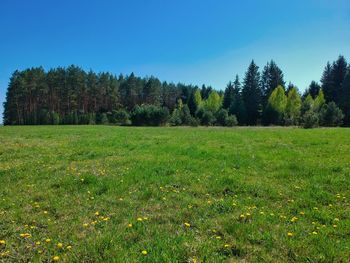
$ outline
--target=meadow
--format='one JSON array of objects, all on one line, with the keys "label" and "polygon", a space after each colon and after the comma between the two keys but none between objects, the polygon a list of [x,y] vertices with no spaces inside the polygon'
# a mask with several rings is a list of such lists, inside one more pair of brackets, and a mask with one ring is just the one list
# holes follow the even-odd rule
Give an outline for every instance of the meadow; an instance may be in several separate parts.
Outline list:
[{"label": "meadow", "polygon": [[293,128],[218,128],[160,127],[72,126],[0,126],[0,261],[7,262],[256,262],[350,262],[350,128],[326,128],[309,130]]}]

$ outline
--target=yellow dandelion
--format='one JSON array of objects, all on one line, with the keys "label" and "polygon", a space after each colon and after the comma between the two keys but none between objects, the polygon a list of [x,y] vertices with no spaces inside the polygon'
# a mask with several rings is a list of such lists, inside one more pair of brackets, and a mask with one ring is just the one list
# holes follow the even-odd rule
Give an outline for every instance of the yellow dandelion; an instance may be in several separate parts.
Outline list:
[{"label": "yellow dandelion", "polygon": [[242,214],[241,213],[240,218],[244,218],[245,216],[246,215]]},{"label": "yellow dandelion", "polygon": [[42,243],[39,241],[38,241],[34,244],[39,245]]},{"label": "yellow dandelion", "polygon": [[184,225],[189,228],[191,225],[189,223],[185,222]]},{"label": "yellow dandelion", "polygon": [[130,222],[128,225],[129,229],[130,228],[133,226]]},{"label": "yellow dandelion", "polygon": [[142,220],[143,222],[143,219],[139,217],[138,219],[137,217],[137,221],[141,222]]},{"label": "yellow dandelion", "polygon": [[298,214],[303,215],[304,215],[306,214],[302,211]]},{"label": "yellow dandelion", "polygon": [[44,214],[48,214],[48,211],[43,211]]},{"label": "yellow dandelion", "polygon": [[83,226],[84,227],[88,227],[90,225],[88,223],[84,223]]},{"label": "yellow dandelion", "polygon": [[229,247],[229,244],[225,244],[224,247],[227,248]]},{"label": "yellow dandelion", "polygon": [[318,233],[315,231],[312,232],[313,235],[317,235]]},{"label": "yellow dandelion", "polygon": [[246,213],[246,216],[251,216],[251,214],[250,213]]},{"label": "yellow dandelion", "polygon": [[217,236],[214,238],[218,239],[221,239],[221,236]]},{"label": "yellow dandelion", "polygon": [[297,217],[293,217],[291,220],[291,222],[295,222],[299,219]]},{"label": "yellow dandelion", "polygon": [[287,235],[288,237],[292,237],[293,235],[293,233],[292,232],[288,232]]},{"label": "yellow dandelion", "polygon": [[58,243],[57,246],[58,248],[62,248],[63,246],[63,244],[62,243]]},{"label": "yellow dandelion", "polygon": [[95,213],[96,216],[99,216],[99,212],[97,210]]},{"label": "yellow dandelion", "polygon": [[24,233],[20,234],[20,237],[26,238],[30,238],[31,236],[31,234],[27,233]]},{"label": "yellow dandelion", "polygon": [[51,241],[52,240],[48,238],[44,241],[47,243],[50,243]]},{"label": "yellow dandelion", "polygon": [[53,259],[53,261],[59,261],[60,257],[58,256],[54,256]]},{"label": "yellow dandelion", "polygon": [[144,250],[141,252],[143,255],[147,255],[149,253],[145,250]]},{"label": "yellow dandelion", "polygon": [[6,243],[6,241],[4,240],[0,240],[0,245],[5,245]]},{"label": "yellow dandelion", "polygon": [[69,245],[66,247],[68,250],[72,249],[72,247],[73,246]]}]

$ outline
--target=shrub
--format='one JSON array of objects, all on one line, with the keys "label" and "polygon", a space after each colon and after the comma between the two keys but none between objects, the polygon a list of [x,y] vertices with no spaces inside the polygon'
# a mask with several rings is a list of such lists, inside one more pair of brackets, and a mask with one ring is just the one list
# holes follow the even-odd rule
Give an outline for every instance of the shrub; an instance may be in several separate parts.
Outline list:
[{"label": "shrub", "polygon": [[312,110],[308,110],[303,116],[303,127],[306,128],[313,128],[318,126],[319,124],[319,117],[317,113]]},{"label": "shrub", "polygon": [[216,118],[215,118],[213,113],[211,111],[207,110],[206,109],[203,113],[201,120],[201,124],[206,126],[210,126],[214,124],[216,120]]},{"label": "shrub", "polygon": [[133,125],[142,126],[148,126],[146,125],[153,126],[158,126],[166,124],[167,121],[169,116],[169,112],[167,108],[164,108],[152,105],[145,105],[139,106],[137,105],[134,109],[131,117],[132,123]]},{"label": "shrub", "polygon": [[182,124],[182,121],[180,111],[178,109],[174,109],[174,110],[170,119],[170,124],[174,126],[178,126]]},{"label": "shrub", "polygon": [[107,114],[106,113],[102,113],[101,115],[101,119],[100,123],[103,124],[108,124],[109,122],[107,116]]},{"label": "shrub", "polygon": [[228,115],[228,111],[226,109],[222,109],[218,111],[216,115],[216,122],[217,124],[222,126],[226,126],[227,120],[229,116]]},{"label": "shrub", "polygon": [[342,121],[344,117],[344,115],[341,110],[334,102],[329,102],[331,103],[325,104],[323,105],[320,111],[320,121],[321,125],[326,126],[332,127],[339,126],[342,124]]},{"label": "shrub", "polygon": [[230,127],[237,126],[238,124],[238,123],[237,119],[235,115],[230,115],[226,120],[226,126]]},{"label": "shrub", "polygon": [[129,125],[131,123],[130,120],[130,115],[127,111],[122,109],[123,110],[113,110],[111,116],[111,123],[114,123],[120,125]]}]

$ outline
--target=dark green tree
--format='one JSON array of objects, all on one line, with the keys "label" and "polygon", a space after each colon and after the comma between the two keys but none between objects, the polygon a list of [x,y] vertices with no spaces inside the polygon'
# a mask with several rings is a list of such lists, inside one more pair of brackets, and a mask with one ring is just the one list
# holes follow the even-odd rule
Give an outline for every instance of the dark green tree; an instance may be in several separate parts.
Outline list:
[{"label": "dark green tree", "polygon": [[261,105],[262,97],[261,90],[259,85],[260,79],[260,75],[258,70],[258,66],[252,61],[249,66],[244,79],[242,91],[242,96],[244,103],[246,111],[246,116],[247,116],[246,120],[247,124],[252,125],[256,125],[261,114]]}]

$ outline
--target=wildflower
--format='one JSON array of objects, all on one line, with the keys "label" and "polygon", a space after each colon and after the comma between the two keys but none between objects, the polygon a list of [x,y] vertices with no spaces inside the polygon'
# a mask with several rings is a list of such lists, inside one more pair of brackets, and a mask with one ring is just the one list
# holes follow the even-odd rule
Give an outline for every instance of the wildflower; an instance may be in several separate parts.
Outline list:
[{"label": "wildflower", "polygon": [[69,250],[72,248],[71,244],[70,246],[69,244],[66,248]]},{"label": "wildflower", "polygon": [[299,219],[297,217],[293,217],[291,220],[291,222],[295,222]]},{"label": "wildflower", "polygon": [[4,240],[0,240],[0,245],[5,245],[6,243],[6,241]]},{"label": "wildflower", "polygon": [[89,224],[87,223],[85,223],[84,222],[83,227],[88,227]]},{"label": "wildflower", "polygon": [[39,241],[38,241],[34,244],[39,245],[42,243]]},{"label": "wildflower", "polygon": [[304,215],[306,214],[302,211],[298,214],[303,215]]},{"label": "wildflower", "polygon": [[96,216],[99,216],[99,212],[97,210],[95,213]]},{"label": "wildflower", "polygon": [[104,220],[102,221],[107,221],[111,218],[108,217],[106,217],[102,219]]},{"label": "wildflower", "polygon": [[48,214],[48,211],[43,211],[44,214]]},{"label": "wildflower", "polygon": [[133,226],[130,222],[128,225],[129,229],[130,228]]},{"label": "wildflower", "polygon": [[59,256],[54,256],[53,259],[53,261],[59,261],[60,257],[59,259]]},{"label": "wildflower", "polygon": [[30,238],[31,236],[32,235],[28,233],[27,233],[20,234],[21,237],[26,238]]},{"label": "wildflower", "polygon": [[52,240],[48,238],[44,241],[47,243],[50,243],[51,241]]},{"label": "wildflower", "polygon": [[144,220],[148,220],[148,217],[143,217]]},{"label": "wildflower", "polygon": [[57,246],[58,248],[62,248],[63,246],[63,244],[62,243],[58,243]]},{"label": "wildflower", "polygon": [[287,234],[288,237],[292,237],[293,235],[293,233],[289,232]]},{"label": "wildflower", "polygon": [[335,228],[338,226],[335,224],[332,226]]},{"label": "wildflower", "polygon": [[315,231],[312,232],[313,235],[317,235],[318,233]]},{"label": "wildflower", "polygon": [[191,225],[189,223],[185,222],[184,225],[189,228]]},{"label": "wildflower", "polygon": [[137,221],[141,222],[142,220],[143,222],[143,219],[139,217],[138,219],[137,217]]},{"label": "wildflower", "polygon": [[247,217],[251,215],[250,213],[246,213],[246,215]]},{"label": "wildflower", "polygon": [[214,238],[218,239],[221,239],[221,236],[217,236]]},{"label": "wildflower", "polygon": [[246,216],[243,214],[241,214],[240,217],[242,219]]},{"label": "wildflower", "polygon": [[145,250],[144,250],[141,252],[143,255],[147,255],[149,253]]},{"label": "wildflower", "polygon": [[224,247],[227,248],[230,246],[227,244],[225,244]]}]

